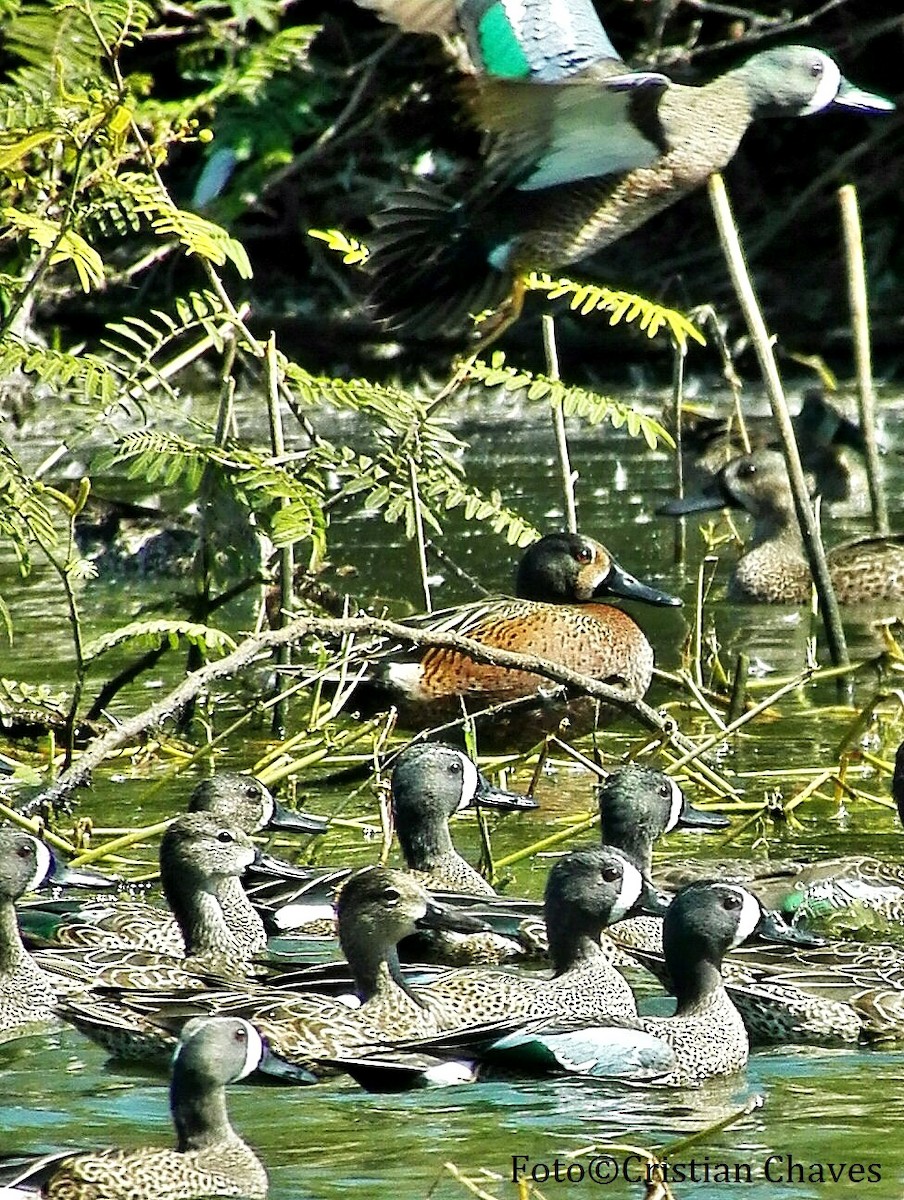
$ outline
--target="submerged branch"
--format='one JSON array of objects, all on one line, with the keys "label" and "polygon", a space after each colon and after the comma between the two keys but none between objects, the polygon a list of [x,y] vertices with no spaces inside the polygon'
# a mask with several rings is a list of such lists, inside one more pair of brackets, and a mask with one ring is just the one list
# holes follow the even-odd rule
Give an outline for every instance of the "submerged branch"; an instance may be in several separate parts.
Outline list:
[{"label": "submerged branch", "polygon": [[333,639],[350,636],[381,637],[413,645],[448,648],[464,653],[478,662],[532,673],[582,692],[620,709],[693,757],[696,746],[681,734],[674,722],[645,703],[608,684],[532,654],[518,653],[488,646],[455,633],[416,629],[398,622],[372,617],[324,618],[303,615],[282,629],[247,638],[230,654],[193,672],[154,705],[129,718],[91,744],[73,765],[32,801],[33,808],[67,801],[74,791],[88,782],[91,775],[107,756],[136,740],[149,730],[178,715],[186,705],[196,700],[214,681],[234,675],[279,647],[303,641],[308,638]]}]

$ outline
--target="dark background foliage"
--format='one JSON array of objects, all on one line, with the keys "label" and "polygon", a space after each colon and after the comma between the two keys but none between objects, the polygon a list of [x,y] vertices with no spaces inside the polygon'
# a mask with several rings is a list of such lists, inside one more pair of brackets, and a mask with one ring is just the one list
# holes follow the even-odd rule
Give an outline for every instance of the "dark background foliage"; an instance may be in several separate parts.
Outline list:
[{"label": "dark background foliage", "polygon": [[[330,3],[287,3],[278,12],[278,25],[321,25],[305,70],[273,80],[256,104],[222,99],[210,115],[215,138],[209,147],[188,146],[172,159],[166,176],[179,203],[190,208],[205,156],[235,148],[235,171],[205,212],[246,243],[256,270],[249,289],[258,332],[273,328],[307,367],[338,372],[443,368],[449,346],[398,346],[385,340],[360,309],[357,274],[307,234],[308,227],[337,227],[366,239],[369,215],[427,153],[439,178],[478,156],[478,136],[462,121],[455,96],[456,70],[437,38],[403,36],[348,0]],[[725,176],[769,323],[794,351],[822,353],[844,372],[848,361],[847,307],[836,189],[846,181],[858,186],[867,251],[876,353],[881,371],[894,375],[904,367],[901,323],[904,256],[900,216],[904,166],[904,112],[877,119],[842,114],[763,122],[751,130]],[[599,0],[598,9],[617,48],[631,65],[659,67],[681,82],[703,82],[758,49],[782,40],[815,44],[831,52],[852,82],[893,98],[900,88],[904,18],[880,0],[795,0],[746,8],[695,0]],[[681,309],[710,301],[740,328],[705,191],[701,190],[569,274],[639,293]],[[232,47],[181,8],[167,12],[164,30],[134,49],[129,67],[152,75],[155,93],[174,98],[216,75],[219,63],[256,32],[252,5]],[[560,333],[565,349],[609,365],[655,354],[633,334],[566,320]],[[531,355],[538,344],[535,306],[503,344]],[[144,284],[154,301],[182,284],[166,268]],[[115,290],[100,298],[101,316],[108,317],[117,300]],[[260,9],[265,22],[273,19],[273,8]]]}]

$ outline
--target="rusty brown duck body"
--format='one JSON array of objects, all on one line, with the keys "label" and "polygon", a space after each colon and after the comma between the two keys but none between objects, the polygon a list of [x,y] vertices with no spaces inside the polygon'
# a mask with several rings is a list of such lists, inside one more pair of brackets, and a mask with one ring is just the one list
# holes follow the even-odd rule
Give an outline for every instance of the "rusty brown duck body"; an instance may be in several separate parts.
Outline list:
[{"label": "rusty brown duck body", "polygon": [[[517,568],[515,597],[499,597],[467,604],[409,621],[415,628],[463,635],[492,648],[532,654],[622,689],[629,697],[642,698],[651,682],[655,655],[645,633],[629,614],[605,602],[610,596],[672,607],[681,601],[630,576],[599,541],[580,533],[549,533],[527,548]],[[539,675],[480,662],[452,648],[435,647],[415,652],[381,651],[379,646],[367,652],[374,661],[369,684],[378,702],[394,704],[404,725],[421,729],[461,718],[463,704],[470,713],[511,701],[522,701],[514,714],[495,713],[481,729],[496,737],[531,743],[569,716],[577,731],[588,731],[595,718],[595,708],[584,696],[563,701],[550,681]]]}]

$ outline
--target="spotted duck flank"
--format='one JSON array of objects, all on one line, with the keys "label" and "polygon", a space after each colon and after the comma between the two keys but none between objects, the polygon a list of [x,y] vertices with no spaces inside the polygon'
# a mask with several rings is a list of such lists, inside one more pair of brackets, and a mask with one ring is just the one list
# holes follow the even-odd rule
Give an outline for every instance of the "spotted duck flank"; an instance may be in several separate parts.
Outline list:
[{"label": "spotted duck flank", "polygon": [[525,273],[557,270],[611,244],[702,184],[732,159],[748,126],[758,118],[803,116],[833,108],[865,112],[891,111],[892,103],[850,85],[830,57],[809,46],[785,46],[765,50],[703,86],[680,86],[658,72],[631,71],[616,53],[589,0],[498,0],[490,4],[461,0],[359,0],[404,28],[440,34],[463,31],[475,71],[465,87],[471,119],[488,137],[484,163],[446,189],[422,180],[389,197],[369,238],[370,308],[392,332],[414,337],[461,336],[471,315],[493,308],[498,313],[479,327],[484,342],[519,315]]},{"label": "spotted duck flank", "polygon": [[262,1200],[268,1193],[268,1177],[259,1158],[234,1130],[229,1119],[224,1088],[258,1069],[288,1080],[304,1081],[303,1073],[274,1056],[251,1024],[236,1018],[200,1018],[187,1022],[176,1048],[171,1067],[170,1109],[177,1140],[176,1149],[148,1147],[86,1151],[42,1161],[14,1181],[21,1188],[44,1175],[42,1194],[48,1200],[184,1200],[212,1196],[239,1196]]},{"label": "spotted duck flank", "polygon": [[[623,611],[600,601],[608,597],[635,599],[656,605],[677,606],[681,601],[628,575],[598,541],[581,534],[550,533],[527,548],[517,569],[515,598],[496,598],[459,606],[406,622],[416,628],[461,634],[490,647],[536,655],[622,689],[631,697],[642,698],[650,684],[654,662],[653,649],[637,623]],[[532,744],[568,716],[576,733],[593,728],[596,707],[584,696],[565,703],[552,694],[556,687],[539,675],[483,664],[450,649],[436,647],[413,653],[372,649],[371,699],[397,706],[403,724],[418,729],[460,719],[463,705],[472,713],[503,702],[524,701],[512,715],[496,714],[480,727],[484,745],[488,736],[511,745]]]},{"label": "spotted duck flank", "polygon": [[[749,545],[733,569],[728,586],[728,599],[749,603],[805,604],[811,596],[812,578],[804,552],[783,456],[777,451],[763,450],[734,459],[720,471],[713,486],[700,494],[669,502],[658,511],[672,516],[727,507],[747,511],[755,522]],[[904,598],[904,535],[864,538],[831,548],[826,555],[838,602],[847,604],[900,601]]]}]

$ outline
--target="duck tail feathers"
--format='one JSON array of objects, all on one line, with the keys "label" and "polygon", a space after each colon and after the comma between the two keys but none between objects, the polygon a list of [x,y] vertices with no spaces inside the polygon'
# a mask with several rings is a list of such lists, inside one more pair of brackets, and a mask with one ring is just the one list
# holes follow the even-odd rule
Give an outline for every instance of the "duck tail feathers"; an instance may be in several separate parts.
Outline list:
[{"label": "duck tail feathers", "polygon": [[482,232],[479,208],[432,183],[422,181],[392,196],[383,212],[374,218],[375,231],[368,240],[371,252],[365,268],[371,280],[365,304],[388,332],[421,339],[446,336],[459,338],[471,328],[470,316],[498,307],[507,297],[514,283],[510,272],[496,269],[487,258],[492,244]]}]

